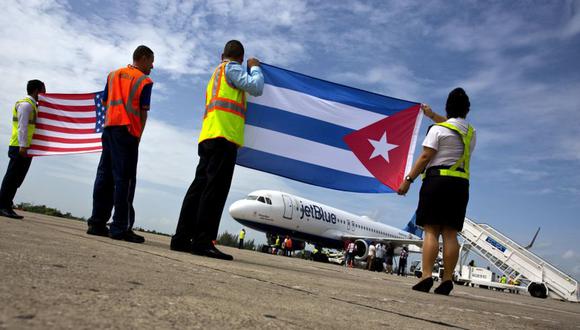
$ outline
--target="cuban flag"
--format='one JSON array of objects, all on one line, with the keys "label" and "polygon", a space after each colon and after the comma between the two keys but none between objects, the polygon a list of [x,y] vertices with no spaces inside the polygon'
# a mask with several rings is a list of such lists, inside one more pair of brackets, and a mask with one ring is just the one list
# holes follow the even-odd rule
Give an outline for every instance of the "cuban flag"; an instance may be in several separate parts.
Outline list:
[{"label": "cuban flag", "polygon": [[419,103],[394,98],[326,81],[262,63],[261,67],[265,78],[263,96],[249,97],[245,131],[245,145],[238,151],[237,164],[246,167],[274,174],[318,186],[345,191],[371,193],[395,192],[412,165],[414,150],[422,116]]}]

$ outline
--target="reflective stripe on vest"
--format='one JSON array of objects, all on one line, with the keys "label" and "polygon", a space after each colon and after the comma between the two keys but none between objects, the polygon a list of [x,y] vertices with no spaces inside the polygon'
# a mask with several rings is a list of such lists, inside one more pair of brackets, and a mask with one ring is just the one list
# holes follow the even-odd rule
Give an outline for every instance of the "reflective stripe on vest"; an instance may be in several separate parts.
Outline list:
[{"label": "reflective stripe on vest", "polygon": [[28,147],[30,146],[35,129],[35,125],[38,114],[38,110],[37,105],[35,101],[29,97],[27,97],[16,102],[13,108],[12,128],[12,132],[9,144],[9,146],[19,146],[18,131],[19,126],[18,117],[18,113],[17,109],[18,105],[25,102],[30,104],[33,110],[30,115],[28,120],[27,131],[27,145],[24,147]]},{"label": "reflective stripe on vest", "polygon": [[142,133],[143,127],[141,119],[141,113],[140,100],[142,91],[145,85],[152,83],[150,78],[139,70],[131,66],[111,72],[108,77],[108,90],[107,101],[105,102],[106,112],[105,126],[128,126],[129,133],[136,137],[140,137]]},{"label": "reflective stripe on vest", "polygon": [[[445,122],[443,123],[437,123],[436,125],[448,128],[456,132],[460,135],[464,146],[464,150],[462,156],[448,169],[439,169],[438,171],[440,176],[448,176],[461,178],[469,180],[470,153],[470,146],[473,135],[473,127],[469,124],[467,133],[462,132],[460,129],[449,123]],[[462,163],[464,172],[457,170]]]},{"label": "reflective stripe on vest", "polygon": [[224,138],[231,142],[241,146],[243,145],[245,118],[247,108],[246,103],[246,96],[244,91],[236,88],[229,83],[226,78],[225,71],[226,67],[229,62],[225,61],[220,64],[214,71],[206,89],[206,101],[205,110],[201,133],[198,142],[219,137]]}]

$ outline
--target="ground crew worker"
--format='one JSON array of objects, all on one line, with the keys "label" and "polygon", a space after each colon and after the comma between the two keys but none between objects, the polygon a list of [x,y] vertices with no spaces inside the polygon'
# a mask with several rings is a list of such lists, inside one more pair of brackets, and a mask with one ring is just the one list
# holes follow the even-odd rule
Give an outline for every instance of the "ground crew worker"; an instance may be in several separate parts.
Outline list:
[{"label": "ground crew worker", "polygon": [[17,101],[12,110],[12,132],[9,144],[8,156],[10,160],[0,190],[0,215],[15,219],[20,219],[24,218],[13,211],[13,199],[18,189],[24,181],[31,164],[32,159],[27,152],[30,146],[35,129],[36,120],[38,112],[37,104],[38,100],[38,95],[46,92],[44,83],[39,80],[30,80],[27,84],[27,96]]},{"label": "ground crew worker", "polygon": [[205,111],[198,146],[198,153],[200,158],[195,177],[184,198],[175,234],[172,238],[171,249],[219,259],[232,260],[232,256],[219,251],[212,242],[217,236],[221,216],[232,180],[238,149],[243,143],[246,109],[246,92],[254,96],[262,95],[264,80],[257,58],[249,58],[247,63],[250,73],[242,66],[244,55],[244,47],[238,40],[232,40],[226,43],[221,57],[222,61],[214,71],[207,86]]},{"label": "ground crew worker", "polygon": [[[102,136],[102,152],[96,175],[93,194],[93,208],[92,215],[89,219],[87,234],[102,236],[108,236],[114,239],[137,243],[143,243],[145,238],[134,233],[132,229],[135,221],[135,214],[133,203],[136,184],[136,174],[139,143],[147,120],[153,82],[149,77],[154,61],[154,52],[146,46],[141,45],[134,50],[133,57],[133,64],[109,73],[102,102],[106,108],[105,126]],[[109,229],[105,226],[111,215],[113,207],[115,209],[112,222]]]},{"label": "ground crew worker", "polygon": [[241,249],[243,248],[243,246],[245,235],[245,229],[243,229],[240,231],[239,238],[239,243],[238,248]]},{"label": "ground crew worker", "polygon": [[280,237],[281,236],[277,235],[275,243],[275,245],[274,249],[273,254],[278,254],[278,252],[280,248],[281,243],[280,241]]}]

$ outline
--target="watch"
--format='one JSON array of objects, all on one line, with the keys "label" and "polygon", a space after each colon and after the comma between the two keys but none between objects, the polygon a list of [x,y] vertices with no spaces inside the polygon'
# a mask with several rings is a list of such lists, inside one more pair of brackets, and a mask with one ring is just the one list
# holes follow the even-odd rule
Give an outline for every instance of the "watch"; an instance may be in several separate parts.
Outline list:
[{"label": "watch", "polygon": [[407,181],[411,183],[415,182],[414,181],[410,176],[406,176],[405,179]]}]

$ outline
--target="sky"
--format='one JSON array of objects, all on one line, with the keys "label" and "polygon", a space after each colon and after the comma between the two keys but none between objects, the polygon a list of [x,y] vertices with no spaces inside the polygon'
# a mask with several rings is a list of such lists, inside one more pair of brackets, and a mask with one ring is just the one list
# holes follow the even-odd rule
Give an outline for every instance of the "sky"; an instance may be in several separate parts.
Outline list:
[{"label": "sky", "polygon": [[[192,180],[197,162],[197,142],[202,120],[205,87],[227,41],[234,38],[243,42],[247,56],[254,56],[265,62],[316,77],[399,98],[430,104],[436,112],[443,114],[447,95],[454,87],[464,87],[472,102],[468,120],[477,128],[477,145],[472,158],[468,218],[489,224],[516,241],[526,245],[538,227],[542,227],[533,251],[580,280],[580,225],[580,65],[580,1],[252,1],[234,0],[186,1],[162,0],[126,1],[88,0],[82,1],[0,0],[0,64],[0,141],[8,143],[11,126],[11,110],[15,101],[26,95],[26,82],[31,79],[44,80],[48,92],[79,93],[103,90],[107,73],[130,63],[133,50],[142,43],[155,51],[154,85],[149,120],[140,147],[135,207],[137,214],[136,226],[173,234],[184,195]],[[226,212],[230,204],[257,189],[281,190],[402,228],[413,214],[417,204],[420,184],[415,182],[405,197],[389,194],[366,194],[342,192],[313,186],[237,166],[219,231],[237,232],[242,228]],[[14,201],[43,204],[84,217],[91,216],[92,190],[99,154],[88,155],[37,157]],[[264,234],[249,229],[247,238],[264,242]],[[4,174],[9,157],[0,154],[0,172]],[[424,119],[419,135],[424,137],[429,123]]]}]

